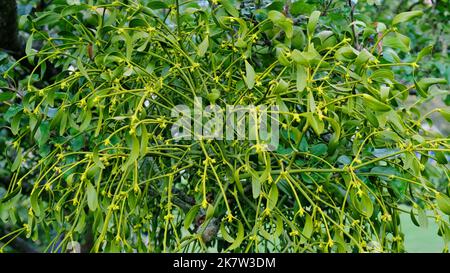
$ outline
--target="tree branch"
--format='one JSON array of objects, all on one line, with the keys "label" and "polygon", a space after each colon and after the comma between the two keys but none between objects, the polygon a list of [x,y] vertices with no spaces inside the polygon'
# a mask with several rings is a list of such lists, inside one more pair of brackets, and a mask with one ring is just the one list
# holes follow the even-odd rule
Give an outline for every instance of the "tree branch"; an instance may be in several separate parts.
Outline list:
[{"label": "tree branch", "polygon": [[358,33],[357,33],[355,28],[355,24],[353,24],[354,20],[354,14],[355,6],[357,5],[353,5],[351,0],[348,0],[348,5],[350,6],[351,10],[350,14],[350,18],[352,25],[351,27],[354,39],[355,48],[359,50],[360,50],[359,39]]},{"label": "tree branch", "polygon": [[17,8],[16,1],[14,0],[0,0],[0,38],[1,36],[0,43],[0,48],[2,48],[14,52],[21,52],[21,47],[18,36]]}]

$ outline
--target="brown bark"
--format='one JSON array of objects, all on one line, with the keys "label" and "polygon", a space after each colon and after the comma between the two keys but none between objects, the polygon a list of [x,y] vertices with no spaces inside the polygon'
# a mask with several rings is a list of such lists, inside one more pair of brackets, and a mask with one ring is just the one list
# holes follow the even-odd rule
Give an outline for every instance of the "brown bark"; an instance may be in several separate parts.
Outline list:
[{"label": "brown bark", "polygon": [[12,52],[16,52],[20,51],[20,44],[18,36],[17,6],[15,0],[0,0],[0,48],[12,51]]}]

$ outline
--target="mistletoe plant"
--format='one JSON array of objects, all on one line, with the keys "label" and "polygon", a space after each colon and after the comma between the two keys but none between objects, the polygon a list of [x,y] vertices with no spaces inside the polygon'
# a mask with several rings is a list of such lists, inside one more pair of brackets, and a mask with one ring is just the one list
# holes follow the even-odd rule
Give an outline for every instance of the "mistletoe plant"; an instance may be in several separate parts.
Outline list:
[{"label": "mistletoe plant", "polygon": [[[7,190],[0,199],[3,208],[8,208],[1,218],[13,228],[9,238],[25,236],[45,246],[42,251],[66,251],[79,242],[85,252],[197,252],[214,251],[239,252],[402,252],[404,239],[399,214],[408,212],[415,225],[426,226],[429,220],[436,221],[447,252],[450,238],[449,218],[450,210],[448,160],[450,139],[421,126],[432,122],[428,116],[437,111],[450,121],[449,109],[438,109],[421,116],[417,106],[435,95],[433,85],[446,83],[443,79],[417,77],[422,58],[433,50],[427,46],[416,56],[409,55],[410,39],[398,31],[397,26],[423,14],[416,10],[399,14],[388,24],[364,24],[363,32],[356,36],[351,25],[339,30],[331,25],[322,25],[320,11],[293,19],[286,10],[256,8],[237,9],[232,1],[152,1],[146,4],[140,1],[91,1],[84,3],[57,1],[27,22],[32,30],[27,42],[27,59],[35,67],[27,78],[25,92],[11,95],[8,111],[3,115],[16,139],[6,152],[13,158],[9,167],[14,173]],[[171,110],[181,104],[194,108],[200,97],[204,106],[213,105],[223,108],[227,105],[278,106],[280,142],[274,150],[263,149],[260,141],[195,138],[191,140],[177,140],[170,129],[177,121]],[[395,67],[406,67],[413,82],[406,82]],[[30,207],[26,212],[15,209],[17,202]],[[15,66],[3,74],[11,82]],[[413,103],[408,99],[413,89],[418,95]],[[57,74],[46,79],[50,66]],[[255,128],[247,124],[247,131]]]}]

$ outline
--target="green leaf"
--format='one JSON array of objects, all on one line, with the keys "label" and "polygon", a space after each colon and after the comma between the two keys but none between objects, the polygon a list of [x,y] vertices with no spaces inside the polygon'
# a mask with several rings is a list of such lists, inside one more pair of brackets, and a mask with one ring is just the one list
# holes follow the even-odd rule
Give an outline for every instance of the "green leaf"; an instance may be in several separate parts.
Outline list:
[{"label": "green leaf", "polygon": [[351,191],[350,196],[350,198],[355,209],[362,215],[368,218],[372,216],[374,210],[373,206],[372,201],[366,192],[363,192],[361,196],[360,197],[354,192],[356,191]]},{"label": "green leaf", "polygon": [[66,0],[67,4],[70,5],[80,5],[80,0]]},{"label": "green leaf", "polygon": [[409,152],[404,154],[405,159],[404,160],[404,168],[407,169],[411,169],[416,176],[420,176],[421,171],[420,164],[419,160],[418,159],[414,153]]},{"label": "green leaf", "polygon": [[222,5],[228,14],[229,14],[234,17],[239,18],[239,12],[229,0],[222,0],[220,1]]},{"label": "green leaf", "polygon": [[289,84],[290,83],[288,83],[282,79],[280,79],[275,87],[274,86],[273,93],[276,94],[282,94],[288,90]]},{"label": "green leaf", "polygon": [[[406,192],[408,184],[406,181],[399,179],[395,178],[398,177],[402,177],[402,174],[396,168],[389,166],[377,166],[373,168],[372,168],[370,172],[376,177],[380,177],[380,179],[386,182],[386,183],[394,192],[399,198],[403,198]],[[395,177],[390,177],[393,176]]]},{"label": "green leaf", "polygon": [[287,50],[283,47],[285,46],[280,46],[280,43],[277,47],[276,45],[276,52],[277,58],[280,63],[281,64],[285,66],[290,66],[291,63],[290,62],[286,54],[287,52]]},{"label": "green leaf", "polygon": [[391,125],[393,125],[395,130],[400,133],[405,133],[405,129],[406,127],[404,122],[403,121],[403,120],[397,112],[393,110],[392,110],[385,114],[387,114],[387,119]]},{"label": "green leaf", "polygon": [[316,5],[307,3],[305,0],[300,0],[302,1],[297,1],[292,3],[290,13],[295,16],[302,14],[300,15],[309,15],[315,8],[315,6]]},{"label": "green leaf", "polygon": [[82,119],[83,117],[83,122],[81,123],[79,127],[79,131],[85,131],[89,126],[92,119],[92,114],[91,110],[87,109],[83,112]]},{"label": "green leaf", "polygon": [[74,230],[77,232],[82,233],[86,225],[86,212],[85,214],[84,210],[81,210],[80,216],[76,226]]},{"label": "green leaf", "polygon": [[390,63],[398,63],[402,62],[402,61],[398,55],[396,51],[391,48],[387,48],[389,47],[385,48],[384,47],[383,55],[383,59],[389,62]]},{"label": "green leaf", "polygon": [[436,193],[436,198],[437,204],[440,210],[444,213],[448,215],[450,215],[450,198],[446,195],[442,193],[438,193],[437,195]]},{"label": "green leaf", "polygon": [[238,229],[236,238],[233,242],[228,248],[226,251],[227,252],[237,248],[240,246],[244,238],[244,228],[242,223],[240,220],[236,220],[238,221]]},{"label": "green leaf", "polygon": [[8,91],[4,92],[1,92],[0,95],[0,102],[6,101],[11,99],[15,97],[15,93]]},{"label": "green leaf", "polygon": [[35,22],[36,26],[40,26],[49,25],[57,22],[61,20],[61,18],[60,14],[51,12],[47,12],[45,13],[33,20]]},{"label": "green leaf", "polygon": [[285,33],[287,38],[290,39],[293,37],[293,24],[292,20],[285,18],[287,19],[279,23],[279,27],[281,27]]},{"label": "green leaf", "polygon": [[41,146],[45,144],[48,140],[50,136],[50,129],[49,122],[47,121],[43,121],[39,126],[39,127],[35,135],[35,139],[38,143],[39,146]]},{"label": "green leaf", "polygon": [[66,17],[66,16],[78,13],[89,8],[89,5],[84,4],[78,5],[72,5],[68,6],[62,10],[61,15],[61,16]]},{"label": "green leaf", "polygon": [[67,127],[68,116],[69,114],[68,113],[64,111],[61,116],[61,118],[59,130],[59,135],[61,136],[65,133],[66,125]]},{"label": "green leaf", "polygon": [[306,88],[308,75],[307,71],[305,67],[301,65],[297,65],[296,78],[296,83],[297,91],[301,92]]},{"label": "green leaf", "polygon": [[367,106],[376,111],[382,111],[382,112],[391,110],[391,108],[390,106],[386,104],[367,94],[362,94],[362,97],[364,101]]},{"label": "green leaf", "polygon": [[314,113],[315,113],[316,109],[316,105],[314,97],[312,93],[313,92],[308,92],[307,99],[308,107],[308,111]]},{"label": "green leaf", "polygon": [[386,36],[383,40],[383,45],[391,48],[398,49],[406,53],[410,52],[410,39],[406,36],[396,32],[395,36]]},{"label": "green leaf", "polygon": [[36,216],[37,217],[39,217],[41,215],[41,211],[39,206],[38,197],[39,193],[36,187],[32,192],[30,196],[30,201],[31,207],[33,211]]},{"label": "green leaf", "polygon": [[330,49],[334,47],[337,43],[337,39],[333,32],[328,30],[324,30],[326,31],[322,31],[316,35],[320,40],[320,46],[321,50]]},{"label": "green leaf", "polygon": [[381,86],[380,89],[380,96],[383,101],[387,101],[388,97],[389,99],[390,87],[388,86]]},{"label": "green leaf", "polygon": [[269,232],[265,230],[263,226],[262,225],[259,229],[259,233],[264,239],[269,241],[272,240],[272,236]]},{"label": "green leaf", "polygon": [[104,165],[99,158],[99,146],[96,146],[93,151],[93,160],[97,167],[101,168],[99,169],[104,169],[105,167]]},{"label": "green leaf", "polygon": [[132,57],[134,46],[132,37],[125,32],[123,32],[122,35],[125,41],[126,47],[126,58],[131,61],[132,59]]},{"label": "green leaf", "polygon": [[275,10],[272,10],[268,12],[268,17],[273,23],[275,25],[281,28],[285,33],[287,38],[291,39],[293,35],[293,23],[291,19],[287,18],[286,18],[284,14],[280,12]]},{"label": "green leaf", "polygon": [[416,225],[418,227],[420,227],[420,225],[414,214],[413,209],[411,209],[410,212],[410,216],[411,220],[415,226]]},{"label": "green leaf", "polygon": [[140,155],[143,157],[147,154],[149,138],[149,135],[145,125],[141,126],[141,136],[140,151]]},{"label": "green leaf", "polygon": [[84,67],[83,63],[80,56],[79,58],[78,56],[77,61],[77,67],[82,75],[89,81],[90,81],[90,78],[87,72]]},{"label": "green leaf", "polygon": [[11,192],[10,192],[1,198],[0,199],[0,204],[4,203],[10,200],[16,196],[21,192],[21,187],[15,187],[13,191]]},{"label": "green leaf", "polygon": [[419,10],[413,10],[415,11],[410,11],[401,13],[397,15],[393,18],[392,25],[395,25],[401,23],[406,22],[410,20],[415,17],[423,15],[423,11]]},{"label": "green leaf", "polygon": [[147,8],[148,7],[154,10],[161,9],[166,9],[170,7],[164,2],[162,1],[151,1],[147,4]]},{"label": "green leaf", "polygon": [[444,109],[439,109],[439,111],[444,118],[449,122],[450,122],[450,110]]},{"label": "green leaf", "polygon": [[350,46],[345,46],[338,49],[335,54],[336,59],[340,61],[350,61],[354,59],[358,56],[359,52],[357,50]]},{"label": "green leaf", "polygon": [[20,130],[20,122],[22,117],[22,113],[19,113],[15,115],[11,122],[11,131],[15,136]]},{"label": "green leaf", "polygon": [[427,229],[428,225],[428,219],[426,213],[423,209],[419,207],[417,210],[418,214],[418,219],[420,227]]},{"label": "green leaf", "polygon": [[271,210],[276,207],[276,205],[278,201],[279,192],[276,183],[272,183],[272,185],[268,195],[268,203],[267,205],[270,210]]},{"label": "green leaf", "polygon": [[365,64],[370,60],[376,59],[375,58],[370,52],[365,49],[362,49],[364,50],[360,51],[354,63],[357,67],[360,67]]},{"label": "green leaf", "polygon": [[246,75],[245,80],[246,84],[249,89],[251,89],[254,87],[255,81],[255,72],[251,64],[246,60],[245,61]]},{"label": "green leaf", "polygon": [[321,12],[319,11],[313,11],[310,16],[309,19],[307,26],[307,29],[308,37],[312,37],[313,34],[316,26],[319,20],[319,19]]},{"label": "green leaf", "polygon": [[34,56],[31,56],[34,52],[33,48],[32,48],[34,36],[34,33],[33,33],[28,37],[25,48],[25,52],[28,57],[28,60],[32,62],[33,62],[34,58]]},{"label": "green leaf", "polygon": [[337,115],[337,114],[334,113],[334,118],[325,117],[325,118],[329,123],[334,131],[328,145],[328,153],[330,154],[334,153],[334,152],[338,146],[341,134],[341,127],[339,123],[339,119]]},{"label": "green leaf", "polygon": [[320,156],[325,155],[327,153],[328,147],[326,144],[322,143],[321,143],[319,144],[318,144],[311,146],[310,150],[313,155]]},{"label": "green leaf", "polygon": [[98,201],[97,192],[93,185],[88,180],[87,184],[86,189],[87,200],[88,206],[91,211],[95,211],[97,209],[98,205]]},{"label": "green leaf", "polygon": [[307,213],[305,213],[305,224],[303,228],[302,237],[300,241],[300,243],[305,243],[311,236],[313,232],[313,224],[311,216]]},{"label": "green leaf", "polygon": [[361,197],[361,208],[364,215],[368,218],[370,218],[373,214],[374,209],[372,201],[368,195],[367,194],[363,194]]},{"label": "green leaf", "polygon": [[[316,51],[312,44],[310,44],[307,50],[303,52],[298,51],[297,49],[293,50],[291,56],[292,60],[298,64],[302,65],[306,67],[309,67],[313,65],[317,65],[319,62],[321,58],[320,54]],[[286,64],[290,66],[290,63]]]},{"label": "green leaf", "polygon": [[375,70],[370,76],[371,79],[382,82],[386,82],[386,80],[393,81],[394,81],[394,74],[392,70],[386,69],[377,69],[379,70]]},{"label": "green leaf", "polygon": [[135,135],[132,135],[131,140],[131,152],[127,161],[122,167],[122,171],[124,171],[132,164],[137,160],[139,156],[140,148],[139,141]]},{"label": "green leaf", "polygon": [[417,83],[421,90],[422,90],[426,93],[428,93],[429,88],[433,85],[438,84],[445,84],[448,82],[443,78],[423,78]]},{"label": "green leaf", "polygon": [[376,145],[384,145],[398,143],[402,140],[396,132],[390,131],[384,130],[386,131],[381,131],[380,133],[375,136],[374,140]]},{"label": "green leaf", "polygon": [[208,206],[206,210],[205,217],[205,221],[211,219],[213,217],[215,210],[214,206],[210,204],[208,204]]},{"label": "green leaf", "polygon": [[278,25],[286,19],[286,18],[283,13],[280,12],[275,10],[270,10],[267,15],[268,15],[268,19],[272,21],[275,25]]},{"label": "green leaf", "polygon": [[198,47],[197,51],[197,55],[200,57],[203,57],[208,49],[209,45],[209,38],[210,37],[206,36],[203,41],[202,41]]},{"label": "green leaf", "polygon": [[303,53],[296,49],[294,49],[291,53],[291,57],[293,61],[299,64],[307,64],[307,60],[303,57]]},{"label": "green leaf", "polygon": [[419,62],[423,57],[432,53],[433,47],[431,44],[430,46],[428,46],[422,49],[418,54],[416,60],[416,62]]},{"label": "green leaf", "polygon": [[11,171],[15,171],[21,166],[22,160],[22,153],[20,147],[17,153],[16,157],[11,167]]},{"label": "green leaf", "polygon": [[195,205],[191,207],[191,208],[186,214],[184,221],[184,227],[187,231],[195,218],[200,208],[200,205]]},{"label": "green leaf", "polygon": [[440,164],[447,164],[448,162],[448,161],[444,152],[438,151],[436,151],[435,154],[436,161]]},{"label": "green leaf", "polygon": [[247,46],[247,42],[245,42],[245,40],[241,37],[239,37],[235,43],[235,46],[239,48],[246,48]]},{"label": "green leaf", "polygon": [[257,199],[259,197],[261,189],[261,185],[259,177],[258,177],[254,175],[252,177],[252,195],[254,199]]},{"label": "green leaf", "polygon": [[[285,4],[284,1],[280,0],[275,0],[273,1],[268,1],[270,4],[265,7],[265,9],[269,10],[267,11],[274,10],[282,11]],[[271,2],[273,3],[270,3]]]},{"label": "green leaf", "polygon": [[309,124],[313,129],[316,134],[316,135],[320,136],[324,130],[324,122],[315,114],[309,113],[308,112],[306,116]]},{"label": "green leaf", "polygon": [[221,234],[224,240],[230,243],[233,243],[235,239],[229,235],[229,234],[226,230],[225,225],[224,227],[224,222],[221,222],[220,228]]},{"label": "green leaf", "polygon": [[446,222],[442,221],[439,227],[438,234],[438,235],[443,237],[446,243],[450,242],[450,227]]},{"label": "green leaf", "polygon": [[[426,98],[428,97],[428,95],[426,91],[422,89],[421,85],[419,85],[419,84],[415,77],[413,77],[413,81],[417,92],[421,97]],[[414,76],[414,73],[413,74]]]},{"label": "green leaf", "polygon": [[275,215],[276,221],[276,229],[274,235],[277,238],[282,234],[284,229],[283,225],[283,221],[281,217],[277,214]]}]

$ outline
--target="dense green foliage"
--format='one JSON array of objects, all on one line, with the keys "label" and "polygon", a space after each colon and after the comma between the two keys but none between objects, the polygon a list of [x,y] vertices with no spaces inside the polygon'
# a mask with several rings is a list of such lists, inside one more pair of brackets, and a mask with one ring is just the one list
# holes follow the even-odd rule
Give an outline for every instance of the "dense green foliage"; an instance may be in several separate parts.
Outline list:
[{"label": "dense green foliage", "polygon": [[[231,1],[127,1],[123,2],[89,1],[87,5],[72,1],[55,1],[45,11],[21,20],[22,27],[30,30],[24,60],[34,65],[30,72],[3,52],[0,58],[5,79],[1,81],[2,121],[7,129],[1,131],[0,142],[9,161],[2,161],[0,176],[11,176],[0,198],[0,221],[13,235],[31,239],[43,251],[64,251],[78,241],[86,251],[190,252],[215,251],[256,252],[403,252],[404,235],[400,228],[400,204],[409,205],[411,222],[426,228],[429,220],[436,221],[447,252],[450,238],[449,214],[450,210],[448,157],[450,151],[449,138],[424,127],[432,113],[438,113],[449,122],[450,110],[438,108],[421,115],[420,105],[431,98],[448,94],[445,40],[438,52],[421,32],[428,33],[436,30],[424,29],[411,35],[411,28],[429,12],[447,14],[445,9],[418,4],[414,9],[373,22],[373,3],[361,3],[361,13],[344,1],[285,1],[266,3],[243,1],[238,5]],[[278,105],[280,109],[280,143],[275,151],[262,151],[260,142],[215,140],[174,141],[170,129],[175,120],[171,115],[171,108],[182,103],[193,108],[195,96],[203,98],[204,105]],[[449,30],[437,24],[439,34]],[[24,89],[7,91],[17,85]],[[354,24],[344,14],[352,14]],[[6,243],[0,249],[9,250]]]}]

